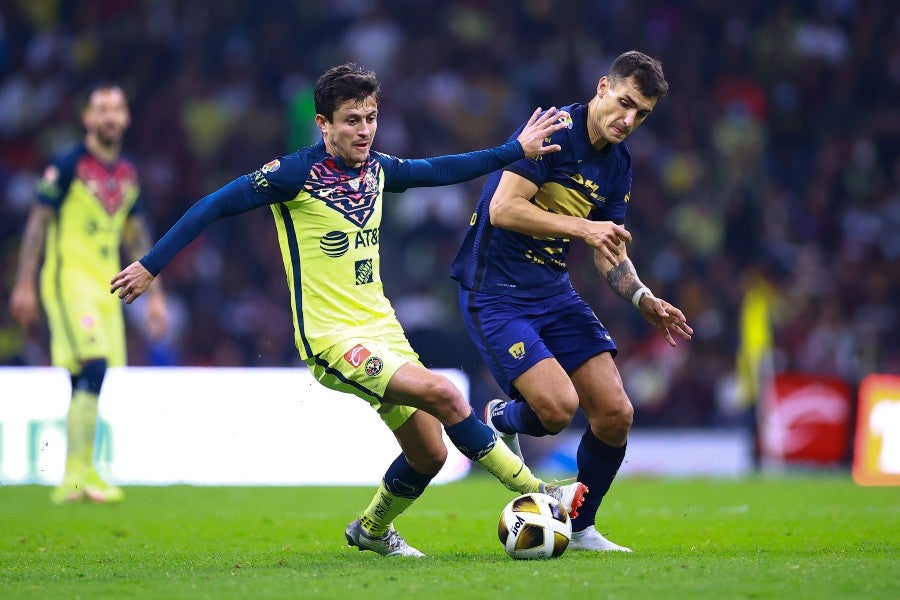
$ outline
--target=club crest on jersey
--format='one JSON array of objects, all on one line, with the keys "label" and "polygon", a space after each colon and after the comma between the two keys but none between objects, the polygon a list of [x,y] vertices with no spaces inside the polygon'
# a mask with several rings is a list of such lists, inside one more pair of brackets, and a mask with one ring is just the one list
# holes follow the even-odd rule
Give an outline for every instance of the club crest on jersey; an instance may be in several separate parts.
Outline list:
[{"label": "club crest on jersey", "polygon": [[525,348],[524,343],[520,341],[512,345],[508,350],[512,357],[518,360],[524,359],[525,353]]},{"label": "club crest on jersey", "polygon": [[357,368],[364,363],[362,362],[371,355],[370,351],[361,344],[358,344],[344,354],[344,359],[355,368]]},{"label": "club crest on jersey", "polygon": [[304,186],[305,191],[320,199],[330,208],[342,214],[344,218],[359,227],[364,227],[374,213],[379,194],[378,183],[381,166],[376,160],[370,159],[363,166],[363,175],[351,176],[339,169],[333,159],[327,159],[314,165]]},{"label": "club crest on jersey", "polygon": [[365,363],[365,371],[367,375],[372,376],[376,376],[382,372],[383,366],[383,360],[376,356],[371,356]]},{"label": "club crest on jersey", "polygon": [[51,165],[46,167],[42,177],[38,183],[38,191],[44,195],[53,198],[58,198],[61,192],[58,182],[60,174],[59,169],[55,166]]}]

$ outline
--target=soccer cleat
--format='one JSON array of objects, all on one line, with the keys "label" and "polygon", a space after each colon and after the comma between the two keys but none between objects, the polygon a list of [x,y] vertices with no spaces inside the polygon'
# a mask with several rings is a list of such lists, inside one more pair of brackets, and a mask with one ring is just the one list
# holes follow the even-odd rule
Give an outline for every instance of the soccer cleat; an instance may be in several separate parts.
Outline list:
[{"label": "soccer cleat", "polygon": [[424,554],[406,543],[392,525],[384,536],[376,538],[370,537],[361,526],[360,520],[356,519],[348,525],[345,531],[345,536],[349,545],[357,547],[360,551],[369,550],[384,556],[399,556],[424,557]]},{"label": "soccer cleat", "polygon": [[524,461],[524,459],[517,434],[509,434],[499,431],[493,424],[492,418],[495,411],[501,411],[506,404],[505,400],[495,399],[488,402],[485,408],[484,417],[484,421],[501,441],[515,454]]},{"label": "soccer cleat", "polygon": [[83,488],[85,497],[93,502],[102,503],[116,503],[124,500],[124,493],[122,489],[116,486],[111,485],[105,482],[93,468],[87,474],[83,482]]},{"label": "soccer cleat", "polygon": [[578,509],[583,504],[585,495],[589,490],[587,486],[580,482],[576,482],[568,485],[561,485],[541,483],[539,491],[553,497],[560,502],[567,511],[571,518],[575,519],[578,515]]},{"label": "soccer cleat", "polygon": [[60,505],[68,503],[73,503],[82,501],[85,497],[85,493],[84,486],[80,483],[73,479],[66,478],[61,484],[53,489],[50,495],[51,501],[55,504]]},{"label": "soccer cleat", "polygon": [[573,532],[568,547],[569,550],[576,551],[614,551],[632,553],[631,549],[614,543],[609,540],[599,533],[593,525],[582,531]]}]

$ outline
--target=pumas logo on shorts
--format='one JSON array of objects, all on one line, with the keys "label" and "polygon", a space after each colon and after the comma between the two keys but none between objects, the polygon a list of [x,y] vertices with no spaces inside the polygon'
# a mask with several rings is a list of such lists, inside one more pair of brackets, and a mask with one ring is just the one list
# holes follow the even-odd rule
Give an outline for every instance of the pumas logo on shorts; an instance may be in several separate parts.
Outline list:
[{"label": "pumas logo on shorts", "polygon": [[344,354],[344,359],[355,368],[358,368],[366,358],[368,358],[371,354],[362,344],[358,344]]},{"label": "pumas logo on shorts", "polygon": [[523,342],[517,342],[511,346],[508,350],[512,357],[520,361],[525,355],[525,347]]},{"label": "pumas logo on shorts", "polygon": [[367,375],[371,376],[375,376],[381,373],[383,366],[383,360],[376,356],[372,356],[366,361],[365,366],[365,371]]}]

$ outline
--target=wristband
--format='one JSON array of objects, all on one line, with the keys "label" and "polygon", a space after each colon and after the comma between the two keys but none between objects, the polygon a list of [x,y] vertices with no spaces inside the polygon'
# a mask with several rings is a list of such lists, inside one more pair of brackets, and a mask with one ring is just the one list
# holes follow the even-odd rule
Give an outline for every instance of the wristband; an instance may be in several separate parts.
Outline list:
[{"label": "wristband", "polygon": [[651,293],[650,289],[646,286],[642,286],[636,291],[632,297],[631,301],[633,305],[636,309],[640,310],[640,302],[642,298],[646,295]]}]

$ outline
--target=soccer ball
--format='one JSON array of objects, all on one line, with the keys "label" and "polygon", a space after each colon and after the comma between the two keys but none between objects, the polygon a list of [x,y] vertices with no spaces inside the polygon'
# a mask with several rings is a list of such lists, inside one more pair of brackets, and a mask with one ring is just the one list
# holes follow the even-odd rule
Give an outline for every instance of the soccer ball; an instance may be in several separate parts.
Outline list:
[{"label": "soccer ball", "polygon": [[559,557],[568,546],[572,532],[571,520],[566,510],[559,501],[548,495],[540,493],[527,493],[516,498],[509,502],[501,513],[498,525],[498,534],[501,543],[509,556],[518,559],[545,559]]}]

